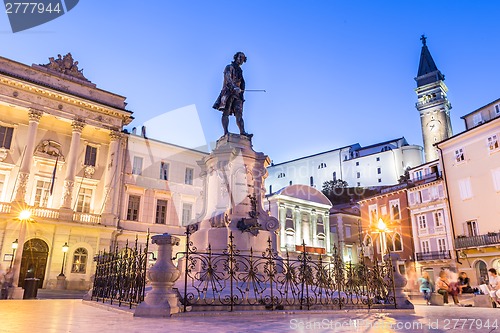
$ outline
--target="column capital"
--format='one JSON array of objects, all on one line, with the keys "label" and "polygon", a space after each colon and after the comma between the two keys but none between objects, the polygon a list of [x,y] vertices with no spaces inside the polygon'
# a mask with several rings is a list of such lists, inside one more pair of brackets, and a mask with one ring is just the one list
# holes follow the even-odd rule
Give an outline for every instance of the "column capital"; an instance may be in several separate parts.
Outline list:
[{"label": "column capital", "polygon": [[79,119],[74,119],[71,125],[73,129],[73,132],[76,132],[81,133],[85,125],[85,122],[83,120]]},{"label": "column capital", "polygon": [[41,117],[42,117],[43,113],[43,111],[34,108],[30,108],[28,114],[30,122],[32,121],[37,122],[39,122]]},{"label": "column capital", "polygon": [[114,141],[118,140],[122,137],[121,133],[115,130],[111,130],[109,134],[111,142],[112,141]]}]

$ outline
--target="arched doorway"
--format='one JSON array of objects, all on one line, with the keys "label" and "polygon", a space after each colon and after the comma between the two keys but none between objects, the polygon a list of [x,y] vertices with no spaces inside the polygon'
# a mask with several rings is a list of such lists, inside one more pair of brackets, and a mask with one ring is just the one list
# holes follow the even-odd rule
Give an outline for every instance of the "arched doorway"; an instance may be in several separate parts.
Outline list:
[{"label": "arched doorway", "polygon": [[39,279],[38,286],[40,288],[42,287],[45,274],[48,255],[49,248],[46,242],[40,239],[34,238],[26,241],[23,247],[23,251],[20,272],[18,286],[24,287],[24,279],[33,277]]},{"label": "arched doorway", "polygon": [[488,279],[488,270],[487,266],[485,262],[481,260],[480,260],[476,262],[474,266],[475,266],[477,281],[478,284],[485,284]]}]

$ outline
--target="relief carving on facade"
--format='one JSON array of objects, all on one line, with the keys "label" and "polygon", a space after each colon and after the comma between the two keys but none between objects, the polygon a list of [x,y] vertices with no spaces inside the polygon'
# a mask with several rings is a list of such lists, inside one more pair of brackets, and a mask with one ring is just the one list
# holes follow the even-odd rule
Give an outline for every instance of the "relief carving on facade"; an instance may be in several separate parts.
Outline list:
[{"label": "relief carving on facade", "polygon": [[87,178],[92,178],[92,177],[95,172],[95,166],[90,165],[86,165],[84,168],[84,177]]},{"label": "relief carving on facade", "polygon": [[18,178],[17,182],[18,182],[15,199],[17,201],[24,201],[25,196],[26,194],[26,190],[29,177],[29,173],[19,172]]},{"label": "relief carving on facade", "polygon": [[43,140],[43,141],[39,143],[35,150],[35,154],[43,156],[43,155],[47,156],[51,158],[57,158],[62,161],[64,161],[64,157],[61,152],[62,148],[61,149],[61,144],[55,141],[51,140]]},{"label": "relief carving on facade", "polygon": [[65,207],[70,208],[71,206],[72,194],[75,182],[73,181],[64,180],[64,186],[62,200],[62,206]]},{"label": "relief carving on facade", "polygon": [[0,162],[3,162],[6,158],[8,154],[8,150],[5,148],[0,148]]},{"label": "relief carving on facade", "polygon": [[83,69],[78,69],[78,61],[74,61],[73,57],[72,57],[71,53],[67,53],[63,58],[59,53],[56,60],[54,57],[49,57],[49,64],[40,64],[40,66],[44,67],[50,70],[68,75],[84,81],[90,82],[83,74]]}]

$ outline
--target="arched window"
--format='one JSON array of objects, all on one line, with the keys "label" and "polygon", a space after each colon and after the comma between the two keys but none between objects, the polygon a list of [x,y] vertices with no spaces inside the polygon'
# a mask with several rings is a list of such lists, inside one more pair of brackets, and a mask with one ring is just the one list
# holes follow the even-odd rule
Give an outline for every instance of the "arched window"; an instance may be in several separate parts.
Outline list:
[{"label": "arched window", "polygon": [[394,236],[393,240],[394,246],[394,251],[402,251],[403,249],[401,237],[399,233],[396,233]]},{"label": "arched window", "polygon": [[394,252],[394,244],[393,239],[390,235],[386,234],[386,244],[387,248],[390,252]]},{"label": "arched window", "polygon": [[71,271],[72,273],[76,273],[85,274],[86,272],[86,266],[87,262],[88,254],[87,250],[84,248],[78,248],[74,251],[73,258],[73,262]]},{"label": "arched window", "polygon": [[312,188],[314,184],[314,180],[312,175],[310,178],[310,185]]},{"label": "arched window", "polygon": [[478,284],[485,284],[488,279],[488,270],[487,266],[485,262],[481,260],[480,260],[475,263],[475,265],[476,275]]}]

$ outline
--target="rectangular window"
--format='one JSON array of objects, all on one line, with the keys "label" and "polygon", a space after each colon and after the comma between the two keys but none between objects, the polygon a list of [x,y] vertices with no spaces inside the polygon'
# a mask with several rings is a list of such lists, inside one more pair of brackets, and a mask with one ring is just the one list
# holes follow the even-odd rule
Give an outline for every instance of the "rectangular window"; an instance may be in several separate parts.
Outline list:
[{"label": "rectangular window", "polygon": [[500,104],[496,104],[498,105],[495,105],[495,113],[496,115],[500,115]]},{"label": "rectangular window", "polygon": [[361,183],[359,182],[357,182],[357,187],[360,187],[361,185]]},{"label": "rectangular window", "polygon": [[421,242],[422,248],[422,252],[425,253],[429,253],[430,251],[429,241],[428,240],[424,240]]},{"label": "rectangular window", "polygon": [[96,166],[97,148],[89,145],[87,145],[86,148],[85,156],[84,165],[89,166]]},{"label": "rectangular window", "polygon": [[426,202],[430,200],[430,196],[429,189],[423,189],[421,192],[421,196],[422,202]]},{"label": "rectangular window", "polygon": [[473,122],[475,126],[482,123],[483,122],[482,115],[479,111],[478,113],[474,114],[473,117]]},{"label": "rectangular window", "polygon": [[167,212],[167,200],[159,200],[161,199],[157,200],[156,212],[155,221],[156,224],[166,224]]},{"label": "rectangular window", "polygon": [[160,179],[164,180],[168,180],[169,174],[169,164],[165,162],[161,162],[160,167]]},{"label": "rectangular window", "polygon": [[0,148],[3,148],[10,149],[12,140],[13,132],[14,128],[8,127],[0,126]]},{"label": "rectangular window", "polygon": [[377,162],[380,161],[380,157],[377,157],[376,160]]},{"label": "rectangular window", "polygon": [[142,173],[143,159],[142,157],[134,156],[132,174],[139,175],[143,174]]},{"label": "rectangular window", "polygon": [[185,203],[183,204],[182,213],[182,224],[183,226],[188,225],[191,220],[192,212],[192,204]]},{"label": "rectangular window", "polygon": [[409,191],[408,196],[409,205],[414,205],[415,203],[415,194],[414,192],[410,192]]},{"label": "rectangular window", "polygon": [[193,181],[194,169],[190,168],[186,168],[185,173],[185,184],[192,185],[193,183]]},{"label": "rectangular window", "polygon": [[467,221],[464,226],[465,231],[464,229],[466,235],[470,237],[475,236],[476,236],[479,234],[478,230],[477,221],[473,220],[469,221]]},{"label": "rectangular window", "polygon": [[88,188],[80,188],[78,195],[77,202],[76,212],[89,213],[90,211],[90,205],[92,197],[92,189]]},{"label": "rectangular window", "polygon": [[470,178],[466,178],[458,180],[459,189],[460,191],[460,195],[462,200],[466,200],[472,198],[472,191],[471,187]]},{"label": "rectangular window", "polygon": [[493,135],[489,137],[488,136],[487,142],[489,151],[491,152],[493,151],[497,151],[499,147],[498,138],[497,140],[497,135]]},{"label": "rectangular window", "polygon": [[345,236],[346,238],[350,238],[351,236],[351,226],[345,226]]},{"label": "rectangular window", "polygon": [[438,246],[438,250],[439,252],[443,252],[447,251],[447,249],[446,242],[444,238],[441,238],[437,239]]},{"label": "rectangular window", "polygon": [[381,207],[380,205],[380,212],[382,216],[386,216],[387,214],[387,207],[386,205],[382,205]]},{"label": "rectangular window", "polygon": [[359,162],[356,162],[356,166],[359,166]]},{"label": "rectangular window", "polygon": [[140,204],[140,196],[134,195],[129,195],[128,205],[127,210],[127,220],[132,221],[138,221]]},{"label": "rectangular window", "polygon": [[492,170],[492,177],[494,188],[496,192],[500,192],[500,168],[498,168]]},{"label": "rectangular window", "polygon": [[377,173],[380,174],[381,174],[381,167],[378,167],[377,169]]},{"label": "rectangular window", "polygon": [[382,179],[380,178],[378,178],[378,183],[381,183],[382,181]]},{"label": "rectangular window", "polygon": [[51,182],[49,181],[38,180],[36,184],[34,206],[45,207],[47,207],[48,200]]},{"label": "rectangular window", "polygon": [[360,178],[360,172],[357,172],[357,178]]},{"label": "rectangular window", "polygon": [[425,215],[418,215],[417,219],[418,221],[418,227],[423,230],[427,228],[426,217]]},{"label": "rectangular window", "polygon": [[464,161],[465,160],[464,155],[463,149],[461,148],[460,148],[455,151],[455,159],[457,163],[460,163]]}]

